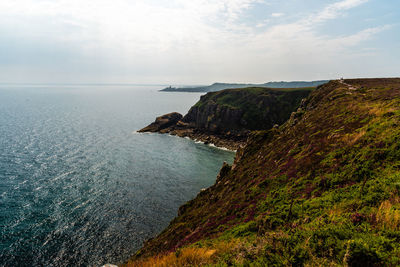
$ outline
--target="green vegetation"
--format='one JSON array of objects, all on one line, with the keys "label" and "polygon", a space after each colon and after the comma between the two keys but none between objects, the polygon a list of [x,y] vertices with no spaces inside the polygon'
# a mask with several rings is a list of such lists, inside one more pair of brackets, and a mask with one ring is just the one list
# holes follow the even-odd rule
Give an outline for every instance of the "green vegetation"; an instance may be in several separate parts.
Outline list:
[{"label": "green vegetation", "polygon": [[[197,197],[180,208],[179,216],[156,238],[147,242],[142,250],[132,259],[131,263],[157,255],[171,255],[177,251],[184,251],[190,254],[190,250],[200,249],[205,256],[198,265],[219,266],[400,266],[400,79],[365,79],[361,80],[346,80],[355,90],[337,81],[333,81],[319,88],[312,93],[299,111],[280,127],[269,130],[253,132],[245,148],[238,151],[234,165],[230,168],[225,166],[214,186],[200,193]],[[217,101],[233,103],[228,96]],[[184,261],[175,266],[185,266]]]}]

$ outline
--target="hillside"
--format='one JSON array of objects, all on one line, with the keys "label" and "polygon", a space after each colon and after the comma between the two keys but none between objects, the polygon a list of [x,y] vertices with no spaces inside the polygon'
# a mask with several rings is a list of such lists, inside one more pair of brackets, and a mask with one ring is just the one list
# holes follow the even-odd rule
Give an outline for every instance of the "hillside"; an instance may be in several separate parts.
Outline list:
[{"label": "hillside", "polygon": [[324,84],[328,82],[328,80],[322,80],[320,81],[313,81],[309,82],[305,81],[301,81],[283,82],[285,81],[277,82],[269,82],[261,84],[251,84],[219,83],[215,83],[211,85],[207,86],[180,87],[167,87],[159,91],[168,92],[214,92],[226,89],[239,88],[255,87],[274,88],[295,88],[312,87],[316,87],[320,85]]},{"label": "hillside", "polygon": [[157,118],[155,122],[139,131],[140,132],[155,132],[168,133],[180,136],[187,136],[193,139],[233,149],[238,149],[247,139],[249,133],[253,130],[264,130],[283,123],[290,117],[291,113],[297,109],[300,104],[302,99],[306,98],[314,88],[288,89],[280,89],[260,88],[252,87],[254,88],[233,89],[229,89],[221,91],[208,93],[200,98],[200,99],[189,111],[184,117],[178,113],[170,113]]},{"label": "hillside", "polygon": [[246,146],[238,151],[233,166],[224,165],[213,186],[199,193],[197,197],[180,208],[177,216],[161,234],[145,243],[143,248],[129,261],[128,266],[184,266],[209,264],[218,266],[237,265],[315,266],[343,265],[354,266],[399,266],[400,260],[400,79],[358,79],[359,80],[332,81],[312,92],[295,114],[282,126],[268,130],[253,132]]}]

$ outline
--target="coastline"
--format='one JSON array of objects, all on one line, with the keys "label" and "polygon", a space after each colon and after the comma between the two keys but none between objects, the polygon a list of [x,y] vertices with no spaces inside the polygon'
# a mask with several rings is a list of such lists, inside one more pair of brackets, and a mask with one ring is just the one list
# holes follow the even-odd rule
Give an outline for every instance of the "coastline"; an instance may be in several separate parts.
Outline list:
[{"label": "coastline", "polygon": [[[194,142],[201,143],[221,149],[236,152],[239,148],[244,146],[246,142],[247,138],[243,138],[242,140],[235,140],[227,136],[222,135],[218,135],[202,132],[198,130],[189,129],[184,131],[180,130],[173,130],[166,133],[172,136],[187,138],[194,141]],[[160,132],[161,134],[164,132]]]},{"label": "coastline", "polygon": [[203,144],[212,147],[222,150],[236,153],[237,152],[239,147],[243,144],[236,143],[232,143],[232,145],[228,146],[220,145],[224,142],[231,142],[226,140],[220,139],[220,142],[212,143],[214,142],[209,142],[206,140],[199,138],[194,138],[190,136],[182,136],[172,133],[151,132],[147,132],[133,131],[132,134],[165,134],[171,137],[184,138],[192,141],[199,144]]},{"label": "coastline", "polygon": [[183,117],[182,115],[176,112],[172,112],[156,118],[154,122],[143,128],[137,131],[137,133],[142,133],[147,132],[165,134],[181,137],[186,137],[197,142],[201,142],[207,145],[211,144],[216,147],[223,148],[234,151],[238,150],[240,148],[245,146],[250,131],[246,130],[238,131],[220,131],[218,132],[209,130],[202,127],[196,127],[196,123],[189,123],[182,121]]}]

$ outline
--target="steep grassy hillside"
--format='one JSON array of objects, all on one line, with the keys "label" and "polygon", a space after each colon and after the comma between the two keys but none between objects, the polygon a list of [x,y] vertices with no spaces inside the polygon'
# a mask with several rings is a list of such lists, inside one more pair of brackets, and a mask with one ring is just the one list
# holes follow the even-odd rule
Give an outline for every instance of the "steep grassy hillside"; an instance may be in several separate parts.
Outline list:
[{"label": "steep grassy hillside", "polygon": [[129,266],[162,266],[213,265],[222,266],[235,265],[270,266],[319,266],[339,265],[360,266],[400,266],[400,79],[364,79],[358,80],[332,81],[314,91],[291,118],[281,127],[265,131],[254,132],[245,148],[239,150],[233,166],[224,165],[214,185],[180,208],[178,215],[158,237],[148,241],[130,262]]}]

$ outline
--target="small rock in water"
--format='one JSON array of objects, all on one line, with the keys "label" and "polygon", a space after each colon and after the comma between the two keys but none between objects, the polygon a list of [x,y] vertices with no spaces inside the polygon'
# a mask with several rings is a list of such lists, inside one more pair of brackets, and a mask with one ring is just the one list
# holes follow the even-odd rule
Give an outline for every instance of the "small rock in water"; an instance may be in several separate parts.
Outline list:
[{"label": "small rock in water", "polygon": [[119,267],[116,265],[110,264],[106,264],[101,267]]}]

